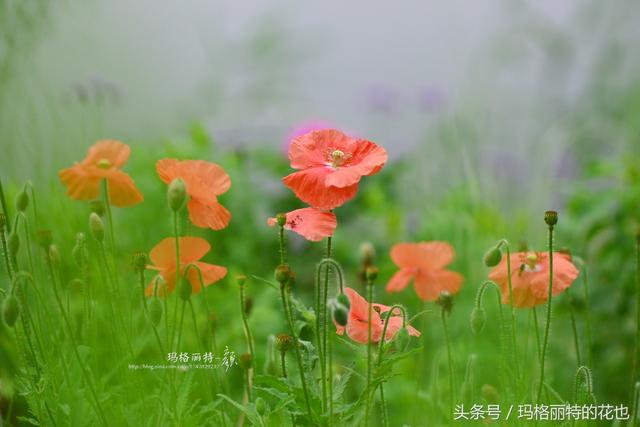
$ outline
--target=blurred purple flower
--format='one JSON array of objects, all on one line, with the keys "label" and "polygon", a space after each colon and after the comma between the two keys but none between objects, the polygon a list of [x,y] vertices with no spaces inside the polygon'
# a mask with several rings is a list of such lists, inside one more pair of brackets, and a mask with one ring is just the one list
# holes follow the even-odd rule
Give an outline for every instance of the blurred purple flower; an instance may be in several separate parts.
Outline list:
[{"label": "blurred purple flower", "polygon": [[419,103],[421,110],[430,113],[437,113],[443,110],[446,106],[447,102],[447,98],[446,94],[442,89],[435,87],[427,87],[420,91],[419,98]]},{"label": "blurred purple flower", "polygon": [[397,107],[399,96],[398,92],[392,87],[384,85],[376,85],[370,87],[366,90],[364,98],[366,106],[370,111],[382,113],[392,113]]},{"label": "blurred purple flower", "polygon": [[322,120],[307,120],[299,123],[295,126],[289,130],[283,142],[282,148],[285,155],[288,156],[289,151],[289,147],[291,143],[294,139],[298,137],[306,134],[313,131],[319,130],[330,129],[334,128],[334,126],[327,122]]}]

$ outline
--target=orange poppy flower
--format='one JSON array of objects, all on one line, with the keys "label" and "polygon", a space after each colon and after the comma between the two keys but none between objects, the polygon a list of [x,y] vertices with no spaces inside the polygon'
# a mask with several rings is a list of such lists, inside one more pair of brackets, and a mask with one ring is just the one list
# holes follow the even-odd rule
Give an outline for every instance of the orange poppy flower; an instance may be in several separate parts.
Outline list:
[{"label": "orange poppy flower", "polygon": [[73,199],[82,200],[96,199],[99,197],[101,180],[106,179],[110,202],[114,205],[120,207],[130,206],[143,201],[143,197],[130,176],[120,170],[128,160],[130,153],[130,147],[118,141],[110,140],[105,140],[97,142],[89,148],[88,153],[83,161],[60,171],[59,176],[62,182],[67,188],[66,194]]},{"label": "orange poppy flower", "polygon": [[323,210],[331,210],[345,203],[356,195],[361,177],[377,174],[387,161],[387,153],[383,148],[370,141],[352,138],[335,129],[325,129],[311,132],[294,139],[291,144],[289,152],[291,167],[300,170],[287,176],[282,180],[296,195],[299,199],[316,208]]},{"label": "orange poppy flower", "polygon": [[458,273],[444,269],[447,265],[451,263],[455,255],[454,249],[447,242],[433,241],[431,242],[409,243],[400,243],[393,246],[390,254],[393,262],[401,269],[392,276],[386,287],[387,292],[397,292],[402,290],[413,280],[415,289],[419,298],[424,301],[435,301],[443,290],[453,294],[458,293],[464,278]]},{"label": "orange poppy flower", "polygon": [[192,223],[198,227],[219,230],[227,226],[231,218],[230,212],[218,202],[217,197],[229,190],[231,183],[230,178],[223,168],[216,164],[200,160],[189,160],[179,161],[175,159],[161,159],[156,164],[156,170],[162,181],[168,184],[177,178],[183,179],[187,193],[190,197],[188,204],[189,217]]},{"label": "orange poppy flower", "polygon": [[[321,211],[314,208],[304,208],[292,211],[286,214],[286,222],[284,228],[295,232],[302,236],[309,241],[319,241],[324,238],[332,236],[337,226],[336,215],[331,212]],[[269,218],[266,223],[270,226],[274,226],[278,223],[276,218]]]},{"label": "orange poppy flower", "polygon": [[[368,338],[368,302],[352,288],[345,288],[344,291],[350,302],[350,309],[346,327],[335,324],[337,335],[343,335],[345,331],[352,340],[362,344],[367,344]],[[392,308],[381,304],[372,304],[371,322],[372,342],[379,342],[382,336],[385,321],[380,314],[386,313]],[[394,312],[389,320],[386,333],[385,341],[393,339],[397,332],[402,328],[403,324],[402,316],[398,315]],[[422,334],[410,325],[406,325],[410,335],[418,337]]]},{"label": "orange poppy flower", "polygon": [[[176,253],[175,238],[170,238],[165,238],[152,249],[149,255],[153,265],[146,266],[148,269],[157,270],[167,283],[167,290],[169,294],[174,291],[176,284],[176,271],[179,270],[181,277],[188,265],[193,264],[199,268],[202,274],[202,280],[204,287],[216,282],[225,277],[227,273],[227,268],[198,261],[210,251],[210,245],[206,240],[196,237],[179,237],[180,251],[180,264],[178,269],[176,265]],[[192,293],[199,293],[201,290],[201,285],[197,269],[190,267],[185,278],[192,284]],[[145,293],[148,297],[153,295],[155,277],[147,287]],[[164,297],[164,292],[160,289],[159,294]]]},{"label": "orange poppy flower", "polygon": [[[515,307],[527,308],[546,303],[548,299],[549,273],[549,256],[547,252],[520,252],[511,255],[511,275],[513,302]],[[571,261],[570,255],[554,252],[553,261],[552,295],[556,296],[568,288],[579,275],[579,271]],[[502,293],[502,302],[507,305],[509,301],[507,258],[503,257],[500,263],[490,271],[489,278],[500,285]]]}]

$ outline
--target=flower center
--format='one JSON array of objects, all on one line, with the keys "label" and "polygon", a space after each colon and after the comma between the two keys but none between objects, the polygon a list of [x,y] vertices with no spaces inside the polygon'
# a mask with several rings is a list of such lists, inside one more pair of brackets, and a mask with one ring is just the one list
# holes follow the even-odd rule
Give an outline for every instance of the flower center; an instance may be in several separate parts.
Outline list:
[{"label": "flower center", "polygon": [[537,254],[533,253],[529,253],[526,258],[525,265],[526,263],[526,270],[529,271],[534,272],[532,271],[537,271],[537,266],[538,258]]},{"label": "flower center", "polygon": [[345,156],[346,157],[344,152],[340,150],[335,150],[331,153],[332,165],[332,166],[336,168],[341,166],[345,160]]},{"label": "flower center", "polygon": [[97,163],[97,166],[102,169],[107,169],[111,167],[112,166],[110,161],[109,160],[105,158],[101,158]]}]

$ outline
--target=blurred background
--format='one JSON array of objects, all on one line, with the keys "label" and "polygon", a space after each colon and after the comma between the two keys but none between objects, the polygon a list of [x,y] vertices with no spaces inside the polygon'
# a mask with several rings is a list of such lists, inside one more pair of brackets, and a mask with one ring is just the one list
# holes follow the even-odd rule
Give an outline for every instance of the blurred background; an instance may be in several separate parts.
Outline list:
[{"label": "blurred background", "polygon": [[[232,177],[232,190],[220,199],[235,215],[231,227],[221,233],[204,232],[214,243],[215,260],[236,270],[268,275],[277,261],[275,235],[264,224],[267,215],[300,206],[278,180],[290,171],[285,152],[291,133],[310,127],[335,127],[382,144],[390,154],[390,163],[380,175],[365,182],[356,200],[338,212],[337,255],[355,281],[359,256],[356,242],[371,241],[377,250],[384,282],[394,271],[386,253],[396,241],[448,240],[459,252],[454,267],[468,278],[459,298],[460,313],[453,332],[468,334],[468,311],[476,289],[487,273],[481,262],[483,251],[501,237],[510,239],[514,251],[522,241],[534,248],[545,248],[544,210],[552,208],[561,212],[557,247],[567,247],[586,261],[590,274],[593,331],[589,340],[581,323],[585,351],[591,352],[598,400],[613,403],[627,401],[634,331],[634,231],[640,208],[640,3],[633,1],[415,1],[372,3],[367,1],[303,3],[292,1],[225,2],[197,0],[173,1],[36,1],[0,0],[0,176],[11,195],[28,179],[39,188],[50,226],[70,252],[75,231],[86,228],[87,207],[62,197],[57,171],[84,157],[87,147],[98,139],[117,138],[133,146],[127,169],[145,193],[146,203],[115,215],[123,228],[134,220],[153,226],[133,228],[121,241],[128,251],[147,250],[170,230],[164,202],[164,187],[153,171],[154,160],[166,156],[206,159],[222,164]],[[569,393],[574,365],[567,311],[558,306],[553,367],[560,392]],[[479,353],[479,366],[491,359],[489,346],[476,339],[458,343],[460,354]],[[320,255],[321,248],[293,239],[294,253]],[[585,314],[581,283],[572,295],[581,317]],[[415,311],[420,308],[411,289],[399,298]],[[300,269],[312,278],[314,264],[301,262]],[[264,266],[250,263],[265,252]],[[258,338],[274,333],[262,325]],[[424,341],[438,342],[437,330]],[[267,308],[254,315],[269,317]],[[483,380],[490,381],[490,364]]]}]

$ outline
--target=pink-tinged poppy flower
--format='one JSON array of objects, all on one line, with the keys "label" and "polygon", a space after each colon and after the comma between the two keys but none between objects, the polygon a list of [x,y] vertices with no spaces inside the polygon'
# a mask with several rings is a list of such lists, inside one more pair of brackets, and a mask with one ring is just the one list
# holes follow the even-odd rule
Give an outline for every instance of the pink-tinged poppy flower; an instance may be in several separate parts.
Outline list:
[{"label": "pink-tinged poppy flower", "polygon": [[454,249],[447,242],[433,241],[431,242],[409,243],[400,243],[393,246],[390,254],[393,262],[401,269],[392,276],[386,287],[387,292],[398,292],[407,287],[412,280],[418,297],[424,301],[435,301],[442,291],[447,291],[451,294],[457,293],[463,281],[463,276],[457,273],[444,268],[453,261],[455,254]]},{"label": "pink-tinged poppy flower", "polygon": [[[526,308],[546,303],[548,299],[549,273],[549,256],[547,252],[519,252],[511,255],[511,276],[513,301],[515,307]],[[563,253],[553,252],[553,268],[552,291],[553,296],[560,294],[572,284],[579,275],[579,271],[571,261],[570,256]],[[500,263],[490,271],[489,278],[501,287],[503,304],[509,304],[507,257],[503,257]]]},{"label": "pink-tinged poppy flower", "polygon": [[[169,294],[174,291],[176,284],[176,270],[182,277],[190,264],[196,265],[202,274],[202,284],[206,287],[220,280],[226,276],[228,270],[224,267],[198,261],[208,253],[211,247],[206,240],[196,237],[179,237],[180,253],[180,265],[176,266],[176,241],[174,237],[164,239],[153,248],[149,254],[152,265],[147,266],[148,269],[157,270],[166,282],[167,290]],[[201,284],[197,268],[189,267],[185,278],[192,284],[192,293],[199,293],[201,289]],[[144,291],[147,296],[153,296],[155,277]],[[164,290],[159,290],[159,295],[164,297]]]},{"label": "pink-tinged poppy flower", "polygon": [[311,132],[297,138],[292,142],[289,152],[291,167],[299,170],[283,178],[284,184],[292,190],[298,198],[313,207],[323,210],[331,210],[345,203],[356,195],[361,177],[377,174],[387,161],[387,153],[383,148],[370,141],[352,138],[337,130],[330,129]]},{"label": "pink-tinged poppy flower", "polygon": [[[335,214],[331,212],[321,211],[314,208],[302,208],[286,213],[286,221],[284,228],[295,232],[302,236],[309,241],[319,241],[327,237],[332,237],[337,226],[337,222]],[[266,223],[270,226],[274,226],[278,223],[276,218],[269,218]]]},{"label": "pink-tinged poppy flower", "polygon": [[225,193],[230,188],[231,182],[229,177],[222,167],[216,164],[200,160],[191,160],[161,159],[156,164],[157,172],[162,181],[168,184],[178,177],[185,183],[187,194],[191,197],[187,205],[191,222],[198,227],[219,230],[227,226],[231,218],[230,212],[218,202],[217,196]]},{"label": "pink-tinged poppy flower", "polygon": [[130,154],[130,147],[118,141],[110,140],[105,140],[97,142],[89,148],[88,153],[83,161],[60,171],[59,176],[62,182],[67,188],[66,194],[73,199],[82,200],[97,199],[100,194],[101,180],[106,180],[110,202],[114,205],[120,207],[130,206],[143,201],[143,197],[130,176],[120,170],[126,163]]},{"label": "pink-tinged poppy flower", "polygon": [[[343,335],[345,331],[349,337],[354,341],[363,344],[367,344],[368,340],[368,311],[369,305],[367,301],[354,290],[346,287],[344,291],[350,302],[350,309],[346,327],[335,324],[337,335]],[[382,336],[385,321],[381,315],[388,312],[392,308],[385,305],[373,303],[372,307],[371,320],[372,342],[379,342]],[[385,338],[385,342],[393,339],[398,331],[402,328],[403,324],[402,316],[398,312],[393,312],[389,321]],[[411,326],[407,324],[408,335],[419,337],[421,333]]]},{"label": "pink-tinged poppy flower", "polygon": [[300,123],[293,127],[288,133],[284,141],[283,148],[285,154],[288,154],[292,141],[301,136],[313,131],[328,129],[334,128],[329,123],[319,120],[308,120]]}]

